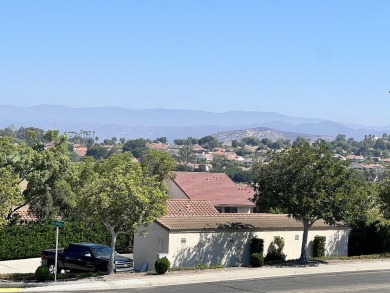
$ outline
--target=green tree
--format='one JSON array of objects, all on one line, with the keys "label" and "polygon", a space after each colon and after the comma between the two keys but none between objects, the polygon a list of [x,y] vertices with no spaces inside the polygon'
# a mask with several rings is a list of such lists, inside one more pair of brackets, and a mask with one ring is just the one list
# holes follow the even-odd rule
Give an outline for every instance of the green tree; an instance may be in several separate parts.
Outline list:
[{"label": "green tree", "polygon": [[14,206],[20,205],[23,200],[22,196],[20,192],[19,181],[18,175],[8,169],[10,168],[6,168],[2,167],[4,168],[0,168],[0,228],[8,223],[9,219],[8,217]]},{"label": "green tree", "polygon": [[143,153],[141,161],[141,166],[145,173],[150,177],[155,176],[161,183],[164,179],[171,178],[173,175],[172,171],[175,170],[176,164],[175,160],[167,153],[159,150],[148,149]]},{"label": "green tree", "polygon": [[131,152],[135,158],[141,158],[143,152],[147,149],[146,146],[146,140],[142,138],[138,138],[140,139],[129,140],[123,145],[122,149],[126,152]]},{"label": "green tree", "polygon": [[195,160],[195,156],[193,152],[193,148],[192,144],[184,144],[186,145],[182,145],[182,146],[179,150],[177,160],[181,163],[185,163],[194,162]]},{"label": "green tree", "polygon": [[259,163],[254,166],[254,177],[252,185],[256,192],[254,200],[259,206],[267,206],[284,212],[303,224],[303,233],[300,260],[307,261],[307,242],[309,229],[316,221],[321,219],[330,225],[340,221],[351,221],[356,216],[366,211],[367,206],[369,189],[366,182],[354,174],[353,170],[347,168],[344,161],[332,158],[332,154],[323,141],[318,141],[312,146],[306,142],[294,145],[291,149],[277,153],[270,154],[270,163],[264,165]]},{"label": "green tree", "polygon": [[107,148],[104,147],[99,145],[95,145],[87,149],[86,156],[91,156],[95,159],[102,159],[106,157],[108,153],[108,152]]},{"label": "green tree", "polygon": [[61,207],[55,205],[60,201],[63,205],[72,204],[72,194],[63,194],[69,201],[59,200],[55,197],[59,194],[56,189],[60,188],[64,191],[64,184],[63,178],[66,174],[69,166],[68,146],[67,137],[59,135],[59,131],[50,130],[44,133],[43,137],[38,140],[34,140],[39,136],[40,132],[35,134],[32,130],[29,133],[31,147],[21,142],[17,143],[11,138],[7,137],[0,137],[0,168],[6,168],[16,176],[19,180],[18,184],[24,182],[28,184],[22,192],[23,200],[19,205],[14,206],[8,215],[8,219],[11,219],[14,212],[25,206],[29,205],[29,208],[39,220],[43,220],[61,212]]},{"label": "green tree", "polygon": [[385,180],[380,184],[379,189],[379,197],[381,201],[381,206],[384,216],[388,219],[390,219],[390,175],[389,175],[386,180]]},{"label": "green tree", "polygon": [[143,171],[139,163],[134,161],[132,155],[128,153],[115,154],[103,161],[95,163],[94,168],[94,180],[86,183],[80,195],[80,200],[78,204],[80,213],[92,221],[101,223],[111,234],[111,244],[112,252],[110,257],[109,274],[114,274],[114,259],[116,240],[118,235],[124,233],[134,234],[137,228],[141,225],[146,225],[151,223],[155,219],[164,215],[166,208],[166,201],[168,197],[166,185],[161,183],[156,177],[147,176]]},{"label": "green tree", "polygon": [[199,139],[198,143],[204,148],[211,150],[219,146],[220,143],[218,141],[215,137],[211,136],[206,136]]},{"label": "green tree", "polygon": [[254,146],[258,146],[260,144],[260,140],[258,138],[254,137],[245,137],[240,141],[246,145]]}]

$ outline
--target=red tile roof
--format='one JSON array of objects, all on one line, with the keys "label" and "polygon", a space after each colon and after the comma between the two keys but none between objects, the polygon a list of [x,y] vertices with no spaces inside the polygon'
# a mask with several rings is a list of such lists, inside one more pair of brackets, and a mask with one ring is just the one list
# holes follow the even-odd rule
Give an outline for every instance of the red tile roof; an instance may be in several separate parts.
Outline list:
[{"label": "red tile roof", "polygon": [[250,186],[245,187],[236,185],[226,174],[222,173],[194,172],[175,172],[176,176],[173,180],[190,199],[195,200],[207,200],[215,206],[242,206],[253,207],[256,205],[249,200],[254,196],[254,191]]},{"label": "red tile roof", "polygon": [[[260,231],[303,230],[302,222],[300,222],[284,214],[220,214],[216,216],[208,216],[198,217],[194,216],[190,217],[183,217],[178,220],[178,217],[166,216],[157,220],[158,223],[170,231],[174,230],[179,231],[187,230],[188,231],[231,229],[248,229]],[[322,221],[323,220],[318,220],[313,224],[312,229],[336,229]],[[345,226],[336,226],[340,229],[349,229]]]},{"label": "red tile roof", "polygon": [[219,213],[209,201],[203,200],[178,199],[172,199],[167,201],[167,212],[166,216],[182,217],[195,216],[212,216],[219,215]]}]

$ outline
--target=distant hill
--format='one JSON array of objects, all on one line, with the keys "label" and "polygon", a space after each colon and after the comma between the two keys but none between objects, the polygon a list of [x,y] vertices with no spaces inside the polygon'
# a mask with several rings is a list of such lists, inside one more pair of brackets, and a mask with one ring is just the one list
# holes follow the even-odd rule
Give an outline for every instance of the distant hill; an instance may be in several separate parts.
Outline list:
[{"label": "distant hill", "polygon": [[273,129],[269,128],[259,127],[258,128],[244,129],[240,130],[226,131],[219,132],[211,135],[219,141],[225,143],[229,144],[233,140],[241,141],[245,137],[255,137],[259,139],[267,138],[273,141],[280,139],[294,141],[298,136],[303,137],[314,141],[318,139],[332,140],[336,137],[332,136],[325,136],[305,134],[302,133],[286,132]]},{"label": "distant hill", "polygon": [[37,127],[43,129],[58,129],[62,132],[86,130],[95,131],[95,135],[101,139],[113,137],[131,139],[140,137],[154,139],[158,137],[165,136],[171,141],[176,138],[185,138],[190,136],[199,138],[208,135],[219,132],[243,129],[250,129],[262,127],[269,129],[278,130],[285,133],[289,132],[310,137],[334,136],[341,134],[361,140],[367,133],[380,136],[385,132],[390,133],[390,126],[372,127],[348,125],[314,118],[293,117],[272,112],[238,111],[215,113],[203,111],[171,109],[157,109],[135,110],[117,107],[106,107],[76,108],[53,105],[42,105],[30,107],[20,107],[0,105],[0,129],[13,125],[17,127]]}]

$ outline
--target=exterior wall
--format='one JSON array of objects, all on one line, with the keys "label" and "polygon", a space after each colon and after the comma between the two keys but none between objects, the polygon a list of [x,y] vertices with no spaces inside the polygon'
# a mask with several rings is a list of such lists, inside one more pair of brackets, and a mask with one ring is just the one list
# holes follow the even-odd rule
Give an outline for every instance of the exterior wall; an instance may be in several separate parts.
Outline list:
[{"label": "exterior wall", "polygon": [[[272,231],[256,232],[232,231],[210,232],[204,233],[200,232],[184,233],[170,233],[169,240],[170,248],[169,246],[168,258],[171,262],[172,267],[182,267],[195,266],[200,263],[207,265],[215,265],[234,266],[249,265],[250,241],[254,236],[264,239],[264,255],[270,248],[275,236],[280,236],[284,238],[285,246],[283,251],[286,255],[286,259],[297,259],[300,255],[303,231]],[[326,256],[344,256],[348,255],[348,229],[333,229],[331,230],[313,230],[309,231],[308,240],[308,256],[312,256],[314,235],[326,236]]]},{"label": "exterior wall", "polygon": [[169,179],[170,180],[167,180],[168,189],[168,193],[169,193],[171,199],[188,199],[187,195],[181,190],[173,180]]},{"label": "exterior wall", "polygon": [[[148,227],[140,227],[134,235],[134,245],[133,250],[134,268],[139,271],[144,261],[148,262],[148,270],[154,270],[154,264],[158,257],[158,254],[164,254],[168,253],[169,241],[169,232],[161,226],[154,222]],[[146,234],[140,235],[142,230],[146,231]]]}]

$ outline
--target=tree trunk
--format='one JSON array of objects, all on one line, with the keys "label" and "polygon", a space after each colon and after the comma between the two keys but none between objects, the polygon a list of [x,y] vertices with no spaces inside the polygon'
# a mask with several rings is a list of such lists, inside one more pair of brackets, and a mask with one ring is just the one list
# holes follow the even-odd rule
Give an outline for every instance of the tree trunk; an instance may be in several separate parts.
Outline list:
[{"label": "tree trunk", "polygon": [[114,230],[114,227],[110,227],[111,237],[111,252],[109,264],[109,272],[108,270],[109,275],[114,274],[115,265],[114,261],[115,257],[115,248],[116,244],[117,234]]},{"label": "tree trunk", "polygon": [[307,249],[308,233],[310,226],[308,222],[304,220],[303,221],[303,233],[301,250],[301,254],[299,260],[305,262],[307,262]]}]

